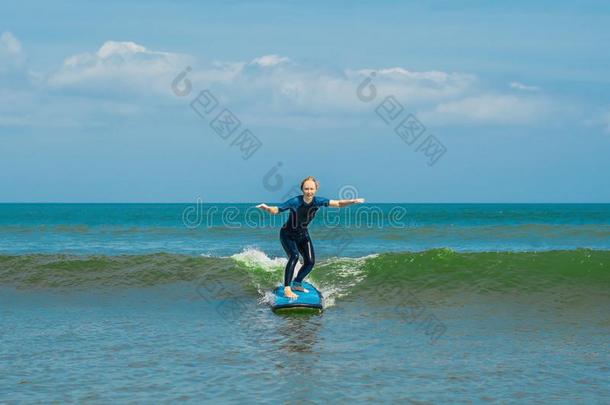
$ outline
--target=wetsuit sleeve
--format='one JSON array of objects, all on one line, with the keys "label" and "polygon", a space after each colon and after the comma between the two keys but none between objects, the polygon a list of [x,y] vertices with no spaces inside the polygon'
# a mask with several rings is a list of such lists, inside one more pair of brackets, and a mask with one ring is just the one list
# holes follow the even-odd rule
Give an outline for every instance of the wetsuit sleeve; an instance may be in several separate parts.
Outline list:
[{"label": "wetsuit sleeve", "polygon": [[298,198],[294,197],[278,205],[278,211],[281,212],[285,211],[289,209],[297,209],[298,207]]},{"label": "wetsuit sleeve", "polygon": [[325,206],[323,207],[328,207],[329,205],[330,199],[323,197],[316,197],[316,206],[320,207]]}]

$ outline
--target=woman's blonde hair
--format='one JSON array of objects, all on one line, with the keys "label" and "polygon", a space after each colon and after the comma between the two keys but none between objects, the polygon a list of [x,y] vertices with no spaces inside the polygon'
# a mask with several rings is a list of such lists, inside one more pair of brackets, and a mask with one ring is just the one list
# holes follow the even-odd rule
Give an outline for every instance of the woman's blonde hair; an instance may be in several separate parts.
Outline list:
[{"label": "woman's blonde hair", "polygon": [[314,182],[316,186],[316,191],[319,187],[319,183],[313,176],[309,176],[302,180],[301,184],[300,189],[303,190],[303,187],[305,182],[310,180],[314,181]]}]

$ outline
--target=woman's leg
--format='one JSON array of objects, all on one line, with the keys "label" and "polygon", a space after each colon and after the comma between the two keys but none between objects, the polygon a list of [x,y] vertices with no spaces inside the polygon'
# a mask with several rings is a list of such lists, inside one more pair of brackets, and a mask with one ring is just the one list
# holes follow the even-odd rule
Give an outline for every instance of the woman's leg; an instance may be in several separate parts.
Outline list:
[{"label": "woman's leg", "polygon": [[288,261],[286,265],[284,277],[284,286],[290,286],[293,277],[294,269],[298,260],[299,253],[296,241],[290,238],[282,232],[280,232],[280,239],[282,246],[286,253],[288,257]]},{"label": "woman's leg", "polygon": [[315,262],[315,254],[312,242],[309,236],[297,242],[297,247],[302,256],[304,260],[303,264],[298,273],[294,281],[300,283],[301,283],[306,276],[310,273],[314,266]]}]

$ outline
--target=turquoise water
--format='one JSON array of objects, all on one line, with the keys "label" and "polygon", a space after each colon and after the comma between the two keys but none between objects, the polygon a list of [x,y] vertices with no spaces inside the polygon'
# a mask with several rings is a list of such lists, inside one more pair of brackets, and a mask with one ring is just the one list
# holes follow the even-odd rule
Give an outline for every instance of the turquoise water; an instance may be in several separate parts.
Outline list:
[{"label": "turquoise water", "polygon": [[351,209],[317,216],[311,230],[318,259],[310,280],[325,296],[325,310],[321,315],[277,316],[269,310],[269,291],[280,281],[285,260],[276,234],[284,216],[256,218],[247,205],[111,204],[0,204],[0,402],[149,402],[156,401],[301,402],[459,402],[521,402],[606,403],[610,402],[608,337],[610,328],[610,205],[368,205],[368,216]]},{"label": "turquoise water", "polygon": [[[419,251],[434,248],[449,248],[456,251],[534,251],[585,247],[595,249],[610,249],[610,204],[374,204],[339,209],[327,209],[320,211],[311,227],[318,256],[340,256],[357,257],[380,252]],[[272,216],[254,208],[254,204],[179,204],[0,204],[0,253],[35,253],[122,254],[168,252],[195,255],[229,256],[240,252],[246,247],[252,247],[274,256],[284,255],[278,242],[278,229],[286,219],[286,214]]]}]

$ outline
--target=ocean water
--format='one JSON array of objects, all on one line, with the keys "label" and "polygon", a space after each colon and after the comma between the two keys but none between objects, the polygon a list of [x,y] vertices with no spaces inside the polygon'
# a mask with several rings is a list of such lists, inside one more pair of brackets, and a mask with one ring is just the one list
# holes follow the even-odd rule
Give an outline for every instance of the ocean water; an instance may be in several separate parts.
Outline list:
[{"label": "ocean water", "polygon": [[324,293],[325,312],[317,315],[276,315],[269,309],[270,290],[280,282],[286,261],[277,234],[286,214],[273,216],[255,210],[251,204],[0,204],[0,402],[171,402],[175,401],[317,403],[336,402],[465,403],[493,402],[514,403],[610,403],[610,204],[372,204],[320,211],[310,229],[318,261],[309,279]]}]

